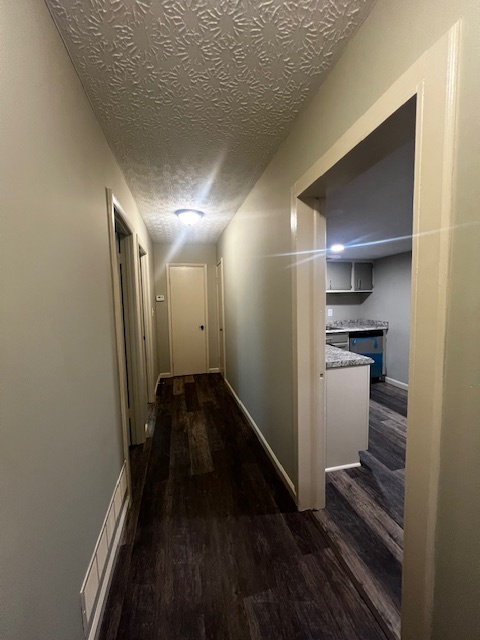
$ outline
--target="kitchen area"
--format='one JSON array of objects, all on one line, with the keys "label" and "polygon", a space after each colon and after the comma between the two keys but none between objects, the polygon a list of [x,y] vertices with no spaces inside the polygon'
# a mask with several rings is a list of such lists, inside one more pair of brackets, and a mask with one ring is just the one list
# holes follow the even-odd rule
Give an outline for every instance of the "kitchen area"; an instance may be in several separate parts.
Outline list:
[{"label": "kitchen area", "polygon": [[326,194],[326,260],[325,305],[327,448],[327,470],[351,468],[360,465],[360,451],[368,450],[369,408],[371,389],[378,387],[408,390],[408,368],[411,282],[413,175],[414,141],[409,140],[351,181]]},{"label": "kitchen area", "polygon": [[[340,290],[327,290],[326,297],[327,307],[325,333],[326,355],[327,470],[352,467],[360,464],[360,451],[368,450],[369,401],[372,389],[376,386],[392,386],[406,391],[408,387],[408,369],[411,251],[360,264],[368,265],[371,276],[368,290],[356,291],[353,287],[350,293]],[[352,373],[345,371],[353,366],[366,369],[362,389],[363,396],[359,398],[356,384],[352,386]],[[340,265],[346,265],[354,273],[356,261],[334,262],[327,261],[327,285],[330,281],[329,275]],[[345,442],[350,438],[339,433],[339,426],[349,434],[356,450],[346,448],[342,451],[338,442]],[[338,396],[340,408],[346,395],[349,399],[350,415],[346,415],[346,409],[342,408],[341,415],[334,399]],[[342,369],[344,373],[332,375],[331,369]]]}]

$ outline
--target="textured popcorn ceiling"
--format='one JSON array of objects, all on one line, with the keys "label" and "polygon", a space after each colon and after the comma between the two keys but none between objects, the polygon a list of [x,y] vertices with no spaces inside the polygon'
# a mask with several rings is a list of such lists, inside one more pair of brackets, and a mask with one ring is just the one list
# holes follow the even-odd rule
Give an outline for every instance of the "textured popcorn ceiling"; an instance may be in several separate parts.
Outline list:
[{"label": "textured popcorn ceiling", "polygon": [[172,213],[177,209],[188,207],[201,208],[205,213],[203,221],[188,230],[188,241],[215,242],[266,166],[278,146],[286,136],[301,107],[315,91],[373,5],[373,0],[46,0],[102,126],[122,168],[154,241],[173,242],[185,228]]}]

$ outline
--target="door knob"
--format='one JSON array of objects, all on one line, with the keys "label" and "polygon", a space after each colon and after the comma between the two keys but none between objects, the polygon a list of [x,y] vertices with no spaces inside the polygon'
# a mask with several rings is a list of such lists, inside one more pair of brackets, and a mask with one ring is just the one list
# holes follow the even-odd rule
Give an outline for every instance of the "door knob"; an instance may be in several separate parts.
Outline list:
[{"label": "door knob", "polygon": [[200,328],[203,332],[204,328],[204,325],[200,325]]}]

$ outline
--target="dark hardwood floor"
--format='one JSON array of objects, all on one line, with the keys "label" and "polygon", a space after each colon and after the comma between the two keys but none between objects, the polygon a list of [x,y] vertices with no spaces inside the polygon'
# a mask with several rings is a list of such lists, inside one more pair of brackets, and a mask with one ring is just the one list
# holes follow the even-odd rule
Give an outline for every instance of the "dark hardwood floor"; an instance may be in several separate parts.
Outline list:
[{"label": "dark hardwood floor", "polygon": [[371,386],[369,437],[369,449],[359,455],[363,466],[347,470],[332,472],[327,475],[327,508],[316,515],[340,560],[361,592],[363,592],[379,615],[386,634],[393,639],[400,638],[401,581],[403,552],[403,521],[405,462],[407,392],[380,382]]},{"label": "dark hardwood floor", "polygon": [[370,395],[371,399],[404,417],[407,417],[407,408],[408,392],[385,382],[376,382],[371,385]]},{"label": "dark hardwood floor", "polygon": [[100,634],[100,640],[310,640],[385,640],[385,634],[356,588],[312,512],[299,513],[219,374],[170,379],[159,386],[156,423],[152,439],[132,452],[134,495],[117,561]]}]

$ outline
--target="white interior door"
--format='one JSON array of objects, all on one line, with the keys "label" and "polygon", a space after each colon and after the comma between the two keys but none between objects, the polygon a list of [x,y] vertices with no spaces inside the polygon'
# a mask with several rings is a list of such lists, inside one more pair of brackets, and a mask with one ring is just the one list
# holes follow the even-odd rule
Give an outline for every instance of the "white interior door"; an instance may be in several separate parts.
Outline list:
[{"label": "white interior door", "polygon": [[168,265],[168,271],[170,326],[171,355],[173,375],[185,375],[207,373],[207,314],[206,295],[207,291],[206,274],[206,265]]}]

